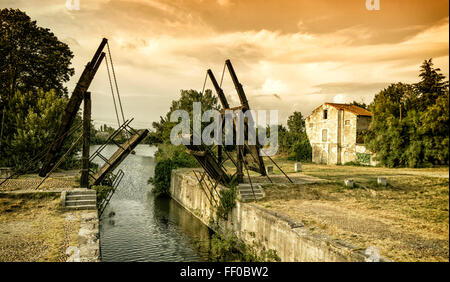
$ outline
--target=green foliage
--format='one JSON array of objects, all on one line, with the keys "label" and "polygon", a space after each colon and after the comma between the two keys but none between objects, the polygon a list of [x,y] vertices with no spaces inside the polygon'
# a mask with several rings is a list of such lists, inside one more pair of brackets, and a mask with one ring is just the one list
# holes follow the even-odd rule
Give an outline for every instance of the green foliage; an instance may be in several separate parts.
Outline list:
[{"label": "green foliage", "polygon": [[152,192],[157,196],[165,196],[169,195],[169,192],[171,180],[171,171],[174,169],[184,167],[198,167],[197,161],[191,156],[186,153],[183,147],[179,146],[175,146],[171,144],[161,144],[158,146],[158,150],[155,156],[157,163],[155,167],[154,177],[149,179],[149,183],[154,185]]},{"label": "green foliage", "polygon": [[356,153],[357,157],[356,162],[362,164],[370,164],[370,162],[371,154],[360,153]]},{"label": "green foliage", "polygon": [[[90,142],[92,144],[99,144],[97,145],[105,144],[110,136],[111,135],[116,131],[116,128],[111,127],[106,125],[106,124],[100,126],[100,129],[96,129],[91,123]],[[127,134],[123,131],[117,135],[114,139],[117,143],[122,144],[126,142],[128,138]],[[108,143],[112,144],[114,142],[110,139]]]},{"label": "green foliage", "polygon": [[[48,29],[36,26],[36,21],[32,21],[25,13],[17,9],[0,9],[0,114],[0,153],[3,157],[4,152],[2,148],[10,143],[12,136],[16,134],[15,117],[9,109],[12,100],[18,91],[21,93],[36,92],[40,89],[47,93],[53,90],[57,97],[61,97],[67,94],[67,89],[64,85],[74,73],[74,69],[70,68],[71,60],[73,56],[68,46],[64,43],[59,41],[55,35]],[[24,108],[24,113],[26,116],[28,108]]]},{"label": "green foliage", "polygon": [[220,195],[220,200],[219,205],[217,209],[217,215],[227,220],[229,212],[235,207],[236,203],[236,186],[232,186],[228,188],[221,189],[219,193]]},{"label": "green foliage", "polygon": [[312,155],[312,149],[306,133],[305,124],[305,119],[300,112],[294,112],[288,119],[287,123],[288,129],[286,130],[283,126],[279,125],[279,138],[280,152],[288,153],[288,157],[290,160],[301,161],[311,161]]},{"label": "green foliage", "polygon": [[[17,9],[0,9],[0,132],[0,166],[19,166],[44,149],[51,143],[55,129],[59,124],[61,114],[67,101],[61,97],[67,97],[67,89],[64,85],[74,73],[74,69],[70,68],[72,53],[67,45],[59,40],[49,29],[39,27],[23,12]],[[68,166],[74,162],[70,156],[63,166]]]},{"label": "green foliage", "polygon": [[[10,117],[9,124],[15,128],[15,132],[5,137],[8,141],[2,148],[2,154],[1,165],[14,167],[20,170],[27,163],[37,155],[42,153],[55,139],[56,129],[59,127],[64,109],[67,103],[67,98],[61,98],[54,91],[44,92],[42,89],[35,92],[27,92],[23,93],[16,91],[15,95],[10,98],[6,116]],[[68,156],[61,165],[60,168],[69,168],[79,164],[74,158],[76,154],[82,147],[80,142],[75,149]],[[81,132],[76,132],[67,138],[62,150],[66,152]],[[33,167],[29,170],[33,171],[39,166],[39,162],[35,162]],[[74,124],[79,124],[82,118],[78,115]]]},{"label": "green foliage", "polygon": [[352,101],[354,102],[350,103],[350,105],[353,105],[366,109],[368,108],[368,105],[366,103],[362,102]]},{"label": "green foliage", "polygon": [[185,146],[176,146],[172,144],[168,143],[163,143],[158,145],[158,149],[155,155],[156,162],[169,159],[173,161],[176,167],[199,167],[198,163],[194,157],[186,152]]},{"label": "green foliage", "polygon": [[91,189],[93,189],[97,191],[96,195],[97,199],[97,205],[101,205],[99,204],[105,199],[108,194],[112,189],[112,187],[110,186],[98,185],[100,186],[92,186]]},{"label": "green foliage", "polygon": [[369,108],[374,115],[369,130],[366,135],[365,140],[372,152],[376,153],[376,158],[382,166],[395,167],[426,167],[436,165],[448,165],[449,161],[448,149],[449,141],[449,129],[448,125],[449,117],[449,96],[448,81],[444,81],[444,76],[439,73],[440,69],[434,68],[431,59],[425,61],[421,68],[420,76],[422,80],[418,83],[412,85],[400,83],[393,84],[378,93]]},{"label": "green foliage", "polygon": [[160,116],[160,121],[152,124],[154,131],[149,133],[149,140],[150,144],[170,143],[170,134],[172,129],[178,122],[170,122],[170,117],[173,111],[182,109],[188,112],[191,118],[191,125],[192,127],[193,105],[194,102],[201,102],[202,113],[207,110],[214,109],[220,109],[217,97],[213,95],[211,90],[208,89],[203,93],[193,90],[181,90],[180,96],[179,100],[173,100],[170,108],[165,117]]},{"label": "green foliage", "polygon": [[170,116],[173,111],[181,109],[186,110],[192,118],[193,106],[193,102],[201,102],[202,112],[211,109],[219,109],[217,97],[212,94],[211,90],[206,90],[203,94],[194,90],[181,90],[181,95],[178,100],[174,100],[165,118],[161,117],[159,122],[154,122],[152,127],[156,130],[150,133],[149,140],[150,144],[158,144],[158,149],[155,155],[157,164],[155,168],[155,176],[149,179],[149,183],[154,185],[152,191],[156,196],[168,195],[170,186],[172,168],[173,169],[184,167],[198,167],[199,165],[193,156],[187,154],[183,145],[176,146],[170,143],[170,133],[172,129],[177,123],[170,121]]},{"label": "green foliage", "polygon": [[288,159],[296,161],[305,161],[303,162],[311,161],[312,155],[312,149],[306,134],[302,134],[301,138],[295,142],[294,143],[291,148],[291,153],[288,158]]},{"label": "green foliage", "polygon": [[175,168],[174,162],[168,158],[167,160],[163,160],[157,163],[155,167],[155,176],[148,181],[154,186],[151,192],[158,196],[166,196],[170,194],[171,174],[172,169]]},{"label": "green foliage", "polygon": [[0,65],[0,91],[1,95],[13,95],[18,89],[22,92],[26,92],[41,88],[46,92],[53,89],[59,97],[60,96],[67,93],[67,89],[63,84],[68,81],[74,73],[74,69],[70,68],[71,60],[73,55],[67,44],[60,41],[49,29],[40,27],[36,25],[36,21],[32,21],[29,16],[25,13],[17,9],[6,9],[0,9],[0,57],[2,58]]},{"label": "green foliage", "polygon": [[247,245],[237,238],[235,234],[229,232],[222,235],[216,233],[212,235],[211,241],[211,245],[210,260],[218,262],[277,262],[281,261],[276,252],[277,251],[271,250],[258,252],[254,246]]}]

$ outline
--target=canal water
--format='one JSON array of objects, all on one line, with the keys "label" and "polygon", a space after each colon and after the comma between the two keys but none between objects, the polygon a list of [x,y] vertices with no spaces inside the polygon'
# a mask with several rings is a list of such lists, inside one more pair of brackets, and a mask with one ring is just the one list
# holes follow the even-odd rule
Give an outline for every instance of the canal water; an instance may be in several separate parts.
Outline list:
[{"label": "canal water", "polygon": [[[193,261],[207,261],[209,252],[211,231],[197,219],[189,213],[175,201],[169,198],[155,198],[151,191],[152,185],[147,183],[148,179],[153,176],[155,164],[154,155],[156,148],[141,144],[137,146],[135,150],[136,154],[131,154],[122,162],[118,168],[123,170],[125,175],[100,220],[100,238],[102,261],[126,262],[130,261],[147,262],[165,261],[170,262]],[[118,148],[114,145],[107,145],[102,154],[109,157]],[[92,154],[99,146],[91,146]],[[93,161],[102,165],[102,160],[98,159]]]}]

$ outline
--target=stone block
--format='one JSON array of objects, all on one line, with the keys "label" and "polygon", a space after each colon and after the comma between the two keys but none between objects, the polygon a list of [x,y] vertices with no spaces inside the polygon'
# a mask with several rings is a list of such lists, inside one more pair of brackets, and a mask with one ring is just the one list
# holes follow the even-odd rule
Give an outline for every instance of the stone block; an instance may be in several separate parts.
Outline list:
[{"label": "stone block", "polygon": [[387,184],[387,182],[386,177],[378,177],[377,180],[377,184],[382,186],[386,186]]},{"label": "stone block", "polygon": [[13,172],[12,168],[6,167],[0,167],[0,179],[5,179],[9,177],[13,174]]},{"label": "stone block", "polygon": [[302,163],[300,162],[298,162],[294,164],[294,171],[297,172],[301,172],[302,170]]},{"label": "stone block", "polygon": [[350,187],[354,187],[354,180],[352,179],[346,179],[344,180],[345,186]]}]

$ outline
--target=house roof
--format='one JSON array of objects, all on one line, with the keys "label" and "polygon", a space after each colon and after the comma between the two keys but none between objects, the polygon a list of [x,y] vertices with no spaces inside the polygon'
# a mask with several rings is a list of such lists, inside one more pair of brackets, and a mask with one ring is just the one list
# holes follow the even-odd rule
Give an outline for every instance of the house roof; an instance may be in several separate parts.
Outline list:
[{"label": "house roof", "polygon": [[[335,103],[331,103],[325,102],[324,104],[326,104],[341,110],[343,110],[351,112],[357,115],[358,116],[373,116],[373,114],[369,111],[363,108],[359,107],[355,105],[347,104]],[[313,110],[311,114],[307,116],[307,118],[313,114],[316,110],[323,106],[323,104],[322,104]]]},{"label": "house roof", "polygon": [[334,107],[341,110],[349,111],[359,116],[372,116],[372,113],[369,111],[361,107],[355,105],[349,104],[330,103],[324,103],[326,104]]}]

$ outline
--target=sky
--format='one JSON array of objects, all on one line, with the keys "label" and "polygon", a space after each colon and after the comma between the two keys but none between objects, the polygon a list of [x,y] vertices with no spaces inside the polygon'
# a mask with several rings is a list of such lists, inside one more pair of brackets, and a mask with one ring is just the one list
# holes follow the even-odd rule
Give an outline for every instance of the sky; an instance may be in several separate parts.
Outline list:
[{"label": "sky", "polygon": [[[379,0],[380,10],[367,10],[365,0],[332,1],[282,0],[79,0],[79,10],[68,9],[67,0],[0,0],[0,8],[18,8],[28,14],[40,26],[48,28],[62,41],[68,44],[74,55],[72,63],[76,73],[66,85],[72,91],[84,67],[93,55],[103,37],[108,37],[126,119],[134,117],[133,126],[141,128],[151,128],[151,123],[165,115],[173,99],[178,99],[181,89],[202,90],[206,72],[210,67],[220,81],[225,60],[230,59],[247,95],[252,110],[279,110],[279,122],[285,124],[288,116],[297,110],[306,116],[315,108],[325,102],[347,103],[354,101],[370,103],[375,94],[390,84],[398,82],[417,83],[420,64],[430,57],[448,79],[449,72],[449,0]],[[105,64],[102,64],[90,88],[92,95],[92,115],[96,125],[105,123],[113,126],[117,124]],[[222,86],[231,106],[238,106],[238,98],[229,75],[225,73]],[[205,88],[213,88],[208,81]]]}]

